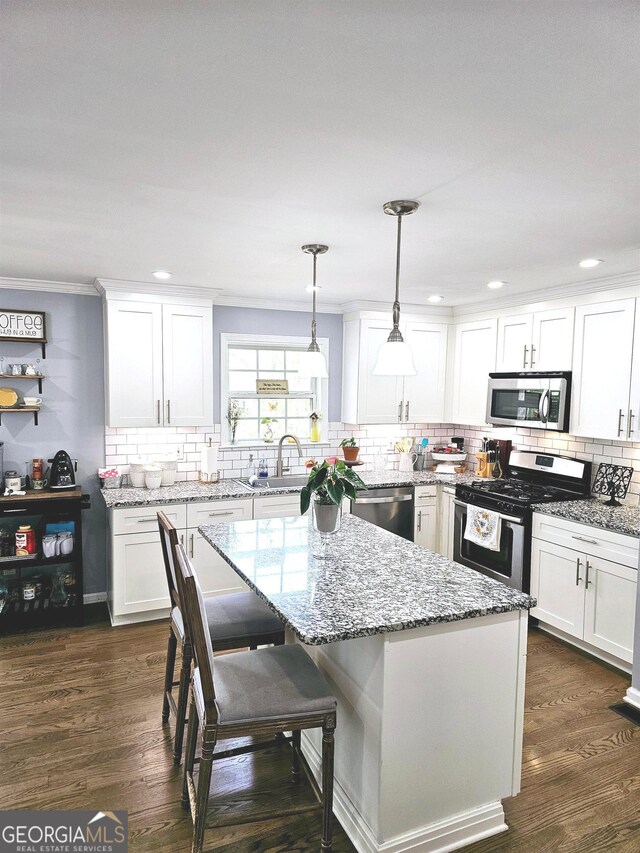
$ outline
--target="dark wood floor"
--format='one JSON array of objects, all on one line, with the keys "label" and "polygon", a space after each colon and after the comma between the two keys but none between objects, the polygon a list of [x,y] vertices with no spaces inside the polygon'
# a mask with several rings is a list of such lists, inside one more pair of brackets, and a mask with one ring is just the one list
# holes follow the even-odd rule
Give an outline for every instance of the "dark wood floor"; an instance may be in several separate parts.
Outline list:
[{"label": "dark wood floor", "polygon": [[[191,821],[179,805],[180,772],[172,766],[170,732],[159,723],[166,634],[165,624],[156,623],[113,629],[102,623],[78,629],[48,631],[0,639],[0,808],[62,808],[129,809],[130,850],[189,853]],[[530,638],[526,704],[523,791],[505,804],[510,831],[466,848],[465,853],[574,853],[640,852],[640,728],[607,709],[622,699],[629,679],[533,630]],[[319,817],[307,814],[275,820],[210,829],[205,836],[205,849],[216,853],[315,852],[319,846]],[[250,788],[276,792],[267,802],[289,797],[287,747],[273,753],[229,759],[217,766],[217,794],[233,812],[265,797],[250,794]],[[336,827],[336,853],[346,853],[354,849],[340,828]]]}]

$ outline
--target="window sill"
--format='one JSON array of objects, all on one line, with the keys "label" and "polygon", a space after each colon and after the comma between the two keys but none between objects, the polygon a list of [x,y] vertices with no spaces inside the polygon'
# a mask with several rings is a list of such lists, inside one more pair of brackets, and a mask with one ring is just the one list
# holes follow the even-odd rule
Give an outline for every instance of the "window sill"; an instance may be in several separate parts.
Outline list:
[{"label": "window sill", "polygon": [[[263,450],[271,448],[277,449],[279,443],[275,441],[270,443],[260,442],[240,442],[233,444],[225,443],[221,443],[219,447],[219,451],[240,450]],[[300,441],[302,448],[327,448],[333,446],[331,442],[327,441],[316,442]],[[295,448],[295,443],[283,442],[283,449],[291,448]]]}]

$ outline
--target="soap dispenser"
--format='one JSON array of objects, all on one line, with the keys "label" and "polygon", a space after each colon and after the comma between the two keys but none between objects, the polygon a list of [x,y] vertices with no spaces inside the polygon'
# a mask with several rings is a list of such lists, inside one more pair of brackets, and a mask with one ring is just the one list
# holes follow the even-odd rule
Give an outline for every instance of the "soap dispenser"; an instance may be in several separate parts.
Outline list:
[{"label": "soap dispenser", "polygon": [[267,464],[265,459],[263,458],[259,460],[258,473],[258,477],[266,479],[269,475]]}]

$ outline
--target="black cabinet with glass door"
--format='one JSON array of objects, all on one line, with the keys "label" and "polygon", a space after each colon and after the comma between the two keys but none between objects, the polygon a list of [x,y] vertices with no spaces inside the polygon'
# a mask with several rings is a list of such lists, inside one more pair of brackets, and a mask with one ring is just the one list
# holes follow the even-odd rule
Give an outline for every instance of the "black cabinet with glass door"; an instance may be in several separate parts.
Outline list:
[{"label": "black cabinet with glass door", "polygon": [[82,509],[89,507],[89,497],[76,488],[68,492],[29,492],[24,496],[0,498],[0,634],[60,625],[82,625],[83,588],[82,529],[81,517]]}]

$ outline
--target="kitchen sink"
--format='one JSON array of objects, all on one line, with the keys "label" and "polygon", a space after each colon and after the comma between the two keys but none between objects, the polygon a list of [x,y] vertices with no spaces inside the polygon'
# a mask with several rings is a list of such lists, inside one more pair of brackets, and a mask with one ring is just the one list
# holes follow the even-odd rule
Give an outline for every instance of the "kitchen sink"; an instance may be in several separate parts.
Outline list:
[{"label": "kitchen sink", "polygon": [[302,475],[296,475],[264,478],[251,481],[247,478],[238,479],[237,481],[246,488],[252,491],[259,491],[278,488],[293,488],[305,486],[308,480],[308,475],[304,474]]}]

